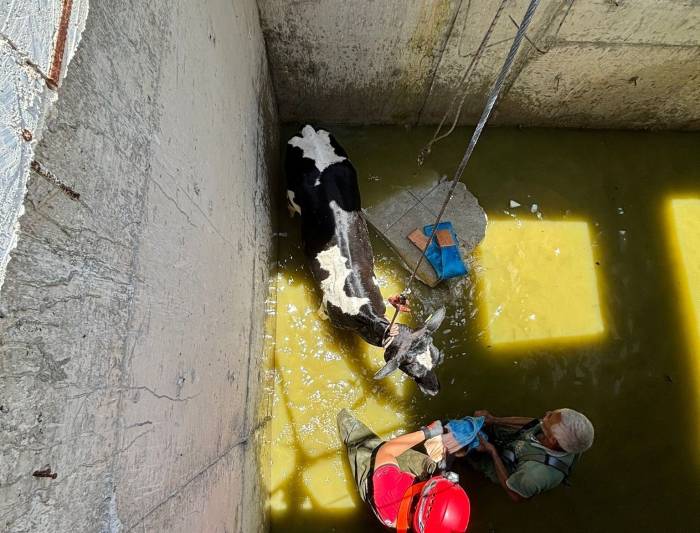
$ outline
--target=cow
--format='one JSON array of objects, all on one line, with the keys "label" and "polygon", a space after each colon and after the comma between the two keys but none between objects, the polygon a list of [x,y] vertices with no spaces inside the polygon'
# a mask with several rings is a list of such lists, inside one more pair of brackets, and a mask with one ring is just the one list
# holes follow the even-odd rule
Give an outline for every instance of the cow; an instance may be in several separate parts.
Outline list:
[{"label": "cow", "polygon": [[346,152],[329,132],[306,125],[288,141],[285,164],[288,206],[292,215],[300,215],[303,246],[312,274],[322,293],[321,315],[336,327],[354,332],[371,345],[384,348],[385,365],[375,374],[374,379],[381,379],[399,369],[412,378],[424,394],[434,396],[441,389],[434,369],[443,361],[443,354],[432,343],[432,333],[436,331],[445,317],[445,309],[441,308],[430,316],[417,331],[401,323],[389,330],[389,322],[385,316],[386,307],[375,277],[372,248],[366,223],[361,213],[361,200],[356,172]]}]

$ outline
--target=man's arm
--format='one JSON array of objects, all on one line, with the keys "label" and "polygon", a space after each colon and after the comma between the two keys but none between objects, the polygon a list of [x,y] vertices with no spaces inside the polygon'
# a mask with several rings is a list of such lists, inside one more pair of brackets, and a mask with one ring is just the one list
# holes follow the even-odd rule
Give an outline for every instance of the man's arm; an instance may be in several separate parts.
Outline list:
[{"label": "man's arm", "polygon": [[535,419],[531,417],[496,417],[486,410],[475,411],[474,416],[483,416],[485,419],[485,425],[487,426],[496,425],[517,428],[523,427]]},{"label": "man's arm", "polygon": [[434,422],[418,431],[402,435],[388,441],[381,445],[377,452],[375,460],[375,469],[387,464],[393,464],[398,466],[397,457],[406,451],[428,439],[442,434],[443,430],[442,425],[439,420]]},{"label": "man's arm", "polygon": [[508,487],[507,482],[509,475],[507,469],[493,444],[484,440],[480,436],[480,446],[476,450],[489,453],[493,461],[496,473],[499,483],[514,502],[519,502],[527,500],[519,494]]}]

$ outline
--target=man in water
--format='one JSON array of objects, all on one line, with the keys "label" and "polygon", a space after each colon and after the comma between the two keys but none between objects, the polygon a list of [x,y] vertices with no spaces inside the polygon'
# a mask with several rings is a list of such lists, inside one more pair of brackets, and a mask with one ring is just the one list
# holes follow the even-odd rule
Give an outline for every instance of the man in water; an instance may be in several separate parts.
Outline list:
[{"label": "man in water", "polygon": [[594,427],[586,416],[571,409],[565,408],[547,412],[541,420],[527,417],[497,417],[485,410],[476,411],[473,416],[483,416],[485,420],[484,428],[489,440],[479,437],[480,445],[466,458],[471,465],[482,472],[493,481],[500,484],[513,501],[519,502],[556,487],[568,477],[578,457],[592,446],[594,438]]},{"label": "man in water", "polygon": [[457,482],[456,474],[449,473],[445,475],[435,474],[436,465],[426,454],[410,449],[428,439],[444,434],[441,421],[436,421],[418,431],[402,435],[387,441],[382,440],[347,410],[343,408],[338,415],[338,428],[341,439],[347,450],[350,466],[362,500],[368,504],[375,515],[383,524],[400,532],[409,530],[421,533],[452,532],[465,532],[469,521],[470,507],[468,496]]}]

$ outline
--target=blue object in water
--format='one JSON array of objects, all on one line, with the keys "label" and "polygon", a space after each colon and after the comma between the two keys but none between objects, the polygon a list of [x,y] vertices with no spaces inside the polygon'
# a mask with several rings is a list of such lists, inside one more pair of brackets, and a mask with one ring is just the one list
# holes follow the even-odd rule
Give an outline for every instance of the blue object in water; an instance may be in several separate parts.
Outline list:
[{"label": "blue object in water", "polygon": [[[452,236],[453,245],[440,247],[436,239],[432,239],[426,251],[426,258],[434,269],[439,279],[442,280],[465,275],[468,271],[463,262],[460,254],[457,237],[452,225],[449,221],[439,223],[436,231],[443,230],[449,231]],[[430,238],[433,225],[428,225],[423,228],[423,232],[426,237]]]},{"label": "blue object in water", "polygon": [[474,417],[468,416],[461,419],[455,420],[449,420],[446,426],[452,436],[458,444],[460,448],[469,451],[479,446],[479,434],[484,440],[488,440],[486,434],[480,431],[484,424],[485,420],[484,416],[478,417]]}]

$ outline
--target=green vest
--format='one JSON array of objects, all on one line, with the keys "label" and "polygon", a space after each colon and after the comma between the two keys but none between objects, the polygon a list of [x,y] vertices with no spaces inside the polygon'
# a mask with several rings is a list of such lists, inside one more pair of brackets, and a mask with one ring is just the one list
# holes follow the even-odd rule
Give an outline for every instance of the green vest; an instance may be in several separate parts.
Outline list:
[{"label": "green vest", "polygon": [[512,433],[510,438],[504,438],[500,446],[496,445],[510,473],[507,484],[510,489],[524,497],[528,498],[556,487],[564,481],[569,474],[576,459],[576,454],[550,450],[541,445],[537,440],[537,435],[542,431],[539,423],[532,427]]},{"label": "green vest", "polygon": [[[528,498],[556,487],[564,481],[569,473],[576,459],[576,454],[548,450],[541,446],[536,439],[541,430],[539,422],[532,427],[524,429],[517,429],[495,426],[491,432],[492,442],[496,447],[509,473],[507,484],[509,488],[523,497]],[[494,482],[498,482],[493,462],[487,454],[481,454],[471,453],[467,458],[471,465],[481,471]]]}]

